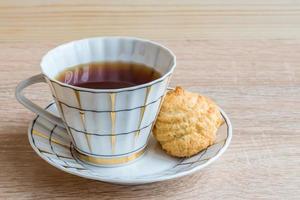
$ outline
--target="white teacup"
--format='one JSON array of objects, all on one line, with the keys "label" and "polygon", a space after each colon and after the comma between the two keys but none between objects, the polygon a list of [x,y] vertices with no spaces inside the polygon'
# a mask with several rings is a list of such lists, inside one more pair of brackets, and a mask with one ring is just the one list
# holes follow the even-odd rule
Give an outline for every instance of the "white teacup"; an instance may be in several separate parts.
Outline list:
[{"label": "white teacup", "polygon": [[[48,52],[43,58],[41,64],[42,73],[21,82],[16,89],[16,96],[20,103],[29,109],[59,126],[66,128],[72,139],[74,149],[78,158],[91,164],[110,166],[122,164],[133,160],[143,154],[162,101],[163,97],[165,93],[172,73],[176,65],[176,59],[174,54],[167,48],[159,44],[146,40],[136,38],[124,37],[100,37],[80,40],[61,45]],[[148,83],[132,87],[117,89],[91,89],[78,87],[66,84],[55,80],[55,76],[67,68],[81,64],[101,61],[120,61],[141,63],[154,68],[163,75],[160,78]],[[47,82],[51,89],[53,97],[59,111],[60,117],[53,115],[30,101],[22,95],[22,90],[28,86],[40,82]]]}]

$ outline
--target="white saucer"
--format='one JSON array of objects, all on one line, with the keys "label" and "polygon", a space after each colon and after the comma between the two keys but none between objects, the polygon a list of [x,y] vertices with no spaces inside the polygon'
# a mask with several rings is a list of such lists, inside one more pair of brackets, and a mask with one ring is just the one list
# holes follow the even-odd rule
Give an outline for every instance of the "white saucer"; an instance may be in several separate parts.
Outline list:
[{"label": "white saucer", "polygon": [[[193,157],[182,159],[173,158],[162,151],[157,142],[152,137],[144,155],[134,162],[123,166],[110,168],[104,167],[98,167],[86,164],[78,160],[73,154],[71,140],[65,129],[61,128],[41,117],[37,116],[31,123],[28,130],[28,135],[30,143],[32,147],[40,157],[55,167],[68,173],[91,179],[118,184],[133,185],[155,182],[177,178],[193,173],[205,167],[210,164],[223,154],[227,148],[231,140],[232,134],[232,129],[230,121],[225,112],[221,110],[225,123],[219,129],[217,133],[217,139],[216,143]],[[54,113],[58,113],[54,103],[50,103],[46,109]]]}]

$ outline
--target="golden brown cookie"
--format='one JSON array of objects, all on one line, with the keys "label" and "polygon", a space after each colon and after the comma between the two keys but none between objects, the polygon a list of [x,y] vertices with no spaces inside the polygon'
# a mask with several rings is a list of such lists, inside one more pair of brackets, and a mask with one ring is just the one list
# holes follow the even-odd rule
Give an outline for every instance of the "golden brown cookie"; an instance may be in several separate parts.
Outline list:
[{"label": "golden brown cookie", "polygon": [[188,157],[196,154],[202,150],[213,144],[216,138],[216,133],[219,126],[224,122],[216,104],[208,98],[195,93],[192,93],[184,90],[180,87],[176,87],[176,89],[168,92],[165,97],[159,114],[154,127],[153,132],[155,137],[161,145],[164,150],[169,154],[178,157]]}]

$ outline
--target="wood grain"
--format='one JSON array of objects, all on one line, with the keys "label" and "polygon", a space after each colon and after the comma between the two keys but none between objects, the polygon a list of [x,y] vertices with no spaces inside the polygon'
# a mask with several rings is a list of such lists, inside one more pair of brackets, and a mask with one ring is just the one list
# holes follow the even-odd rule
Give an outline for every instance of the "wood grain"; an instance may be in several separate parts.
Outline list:
[{"label": "wood grain", "polygon": [[155,1],[151,0],[141,1],[120,0],[116,1],[95,0],[81,1],[76,0],[70,1],[47,1],[29,0],[25,1],[12,0],[8,1],[2,1],[0,5],[0,38],[4,41],[21,41],[25,40],[30,41],[58,41],[76,39],[89,36],[110,35],[129,35],[149,38],[150,39],[290,39],[295,38],[299,39],[300,25],[299,27],[300,15],[300,2],[291,0],[259,1],[260,0],[249,1],[231,0],[227,1],[217,0],[208,1],[200,0],[190,0],[186,1],[176,0]]},{"label": "wood grain", "polygon": [[[271,2],[257,0],[245,3],[233,0],[224,2],[215,1],[165,1],[161,3],[150,1],[137,2],[125,1],[102,2],[98,1],[70,1],[66,2],[56,1],[31,1],[24,3],[20,1],[0,1],[0,70],[0,110],[2,114],[0,121],[0,199],[142,199],[294,199],[300,199],[300,122],[300,73],[299,6],[297,1],[288,1],[278,0]],[[62,42],[74,39],[104,34],[109,35],[130,35],[148,37],[167,46],[177,54],[178,65],[171,82],[171,86],[180,85],[190,90],[212,97],[227,112],[234,126],[234,136],[228,151],[214,164],[193,175],[175,180],[139,186],[119,186],[88,180],[62,172],[44,162],[33,151],[28,143],[27,134],[28,123],[34,115],[19,104],[14,97],[14,88],[18,82],[40,72],[39,62],[44,53]],[[46,105],[51,99],[47,85],[40,84],[26,91],[30,98],[42,105]]]}]

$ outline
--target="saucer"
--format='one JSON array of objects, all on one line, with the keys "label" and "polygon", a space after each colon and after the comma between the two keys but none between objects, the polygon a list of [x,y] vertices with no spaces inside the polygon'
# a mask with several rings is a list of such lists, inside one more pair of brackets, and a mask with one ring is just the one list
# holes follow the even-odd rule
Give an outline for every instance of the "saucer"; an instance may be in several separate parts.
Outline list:
[{"label": "saucer", "polygon": [[[207,166],[220,157],[228,147],[232,137],[232,128],[230,120],[222,109],[220,110],[225,122],[219,129],[217,133],[217,140],[215,144],[202,151],[196,155],[189,158],[180,159],[169,156],[163,151],[153,137],[150,138],[148,146],[144,155],[130,163],[123,166],[115,167],[100,167],[87,164],[77,159],[74,153],[71,140],[65,129],[62,128],[37,115],[33,121],[30,124],[28,131],[28,135],[31,146],[39,156],[53,166],[61,170],[71,174],[90,179],[117,184],[132,185],[142,184],[168,180],[184,176],[198,171]],[[57,115],[58,115],[57,109],[55,103],[51,102],[45,109]]]}]

